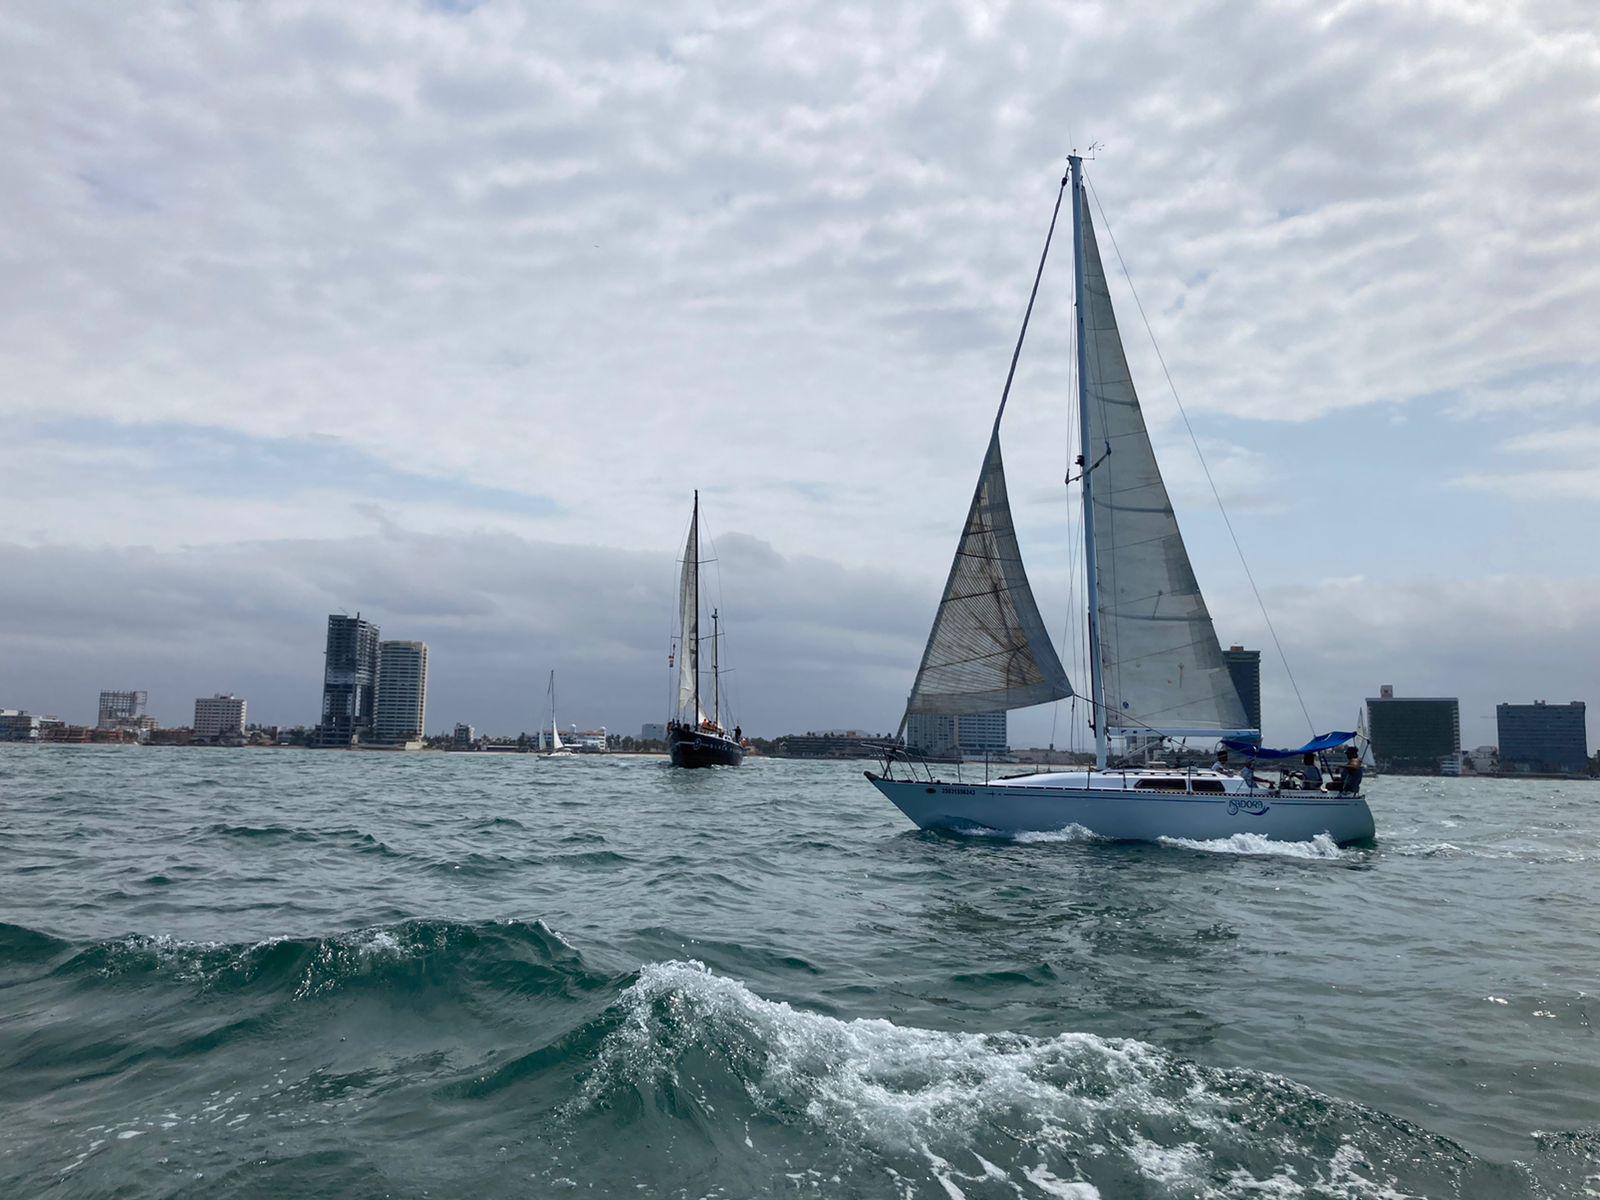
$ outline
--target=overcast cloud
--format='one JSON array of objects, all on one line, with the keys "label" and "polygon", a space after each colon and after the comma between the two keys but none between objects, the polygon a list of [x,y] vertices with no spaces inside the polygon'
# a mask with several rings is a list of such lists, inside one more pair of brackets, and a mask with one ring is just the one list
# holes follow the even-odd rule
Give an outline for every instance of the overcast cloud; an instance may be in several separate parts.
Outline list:
[{"label": "overcast cloud", "polygon": [[[531,727],[552,665],[572,720],[627,730],[663,714],[673,562],[697,485],[718,545],[741,718],[755,731],[894,726],[977,467],[1066,150],[1103,142],[1089,175],[1223,492],[1317,724],[1343,722],[1378,684],[1462,696],[1465,741],[1492,740],[1496,700],[1589,698],[1600,660],[1597,324],[1600,306],[1600,18],[1587,2],[777,5],[472,4],[13,4],[0,17],[0,504],[0,703],[88,720],[99,687],[148,687],[159,718],[185,722],[194,695],[234,689],[264,721],[314,719],[326,613],[359,609],[434,648],[429,726]],[[1070,256],[1053,261],[1005,427],[1007,462],[1030,563],[1053,628],[1069,624],[1064,490]],[[1133,365],[1221,636],[1262,645],[1265,631],[1121,277],[1112,280]],[[1270,653],[1268,734],[1305,728]],[[1049,711],[1018,719],[1023,741],[1051,736]]]}]

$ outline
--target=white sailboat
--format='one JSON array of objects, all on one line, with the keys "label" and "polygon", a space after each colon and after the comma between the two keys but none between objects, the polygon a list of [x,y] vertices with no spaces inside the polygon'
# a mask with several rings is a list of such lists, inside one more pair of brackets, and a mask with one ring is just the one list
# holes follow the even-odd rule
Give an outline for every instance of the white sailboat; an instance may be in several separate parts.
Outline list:
[{"label": "white sailboat", "polygon": [[555,670],[551,670],[547,690],[550,700],[551,739],[549,747],[544,753],[543,757],[574,757],[576,752],[562,742],[556,720]]},{"label": "white sailboat", "polygon": [[[1355,772],[1341,790],[1295,789],[1287,775],[1271,786],[1249,771],[1110,767],[1110,745],[1189,737],[1234,743],[1247,761],[1260,733],[1250,728],[1200,591],[1154,454],[1127,364],[1087,206],[1080,155],[1072,155],[1049,229],[1053,235],[1062,197],[1070,190],[1073,220],[1079,434],[1077,481],[1081,487],[1091,695],[1096,748],[1096,768],[1027,775],[979,783],[941,780],[892,749],[882,775],[867,772],[870,782],[922,828],[983,828],[1006,832],[1047,831],[1076,826],[1116,839],[1223,838],[1242,831],[1295,842],[1326,833],[1339,843],[1369,839],[1375,828]],[[1009,506],[998,434],[1050,244],[1048,236],[966,522],[901,724],[922,713],[950,717],[1032,706],[1075,694],[1037,609],[1022,561]],[[1265,760],[1331,748],[1352,736],[1335,733],[1291,752],[1254,751]]]}]

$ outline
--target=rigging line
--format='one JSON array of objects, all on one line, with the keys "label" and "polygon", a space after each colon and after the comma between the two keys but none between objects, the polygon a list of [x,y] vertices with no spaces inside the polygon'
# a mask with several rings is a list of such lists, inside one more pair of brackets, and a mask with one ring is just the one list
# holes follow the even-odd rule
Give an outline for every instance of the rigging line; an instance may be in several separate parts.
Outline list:
[{"label": "rigging line", "polygon": [[999,425],[1006,406],[1035,303],[1054,232],[1058,220],[1062,199],[1070,177],[1062,177],[1047,234],[1017,340],[1010,363],[994,425],[994,436],[998,436]]},{"label": "rigging line", "polygon": [[1203,470],[1271,637],[1302,712],[1314,738],[1316,729],[1256,582],[1191,424],[1140,300],[1096,191],[1090,181],[1089,187],[1135,302],[1169,387],[1202,466]]}]

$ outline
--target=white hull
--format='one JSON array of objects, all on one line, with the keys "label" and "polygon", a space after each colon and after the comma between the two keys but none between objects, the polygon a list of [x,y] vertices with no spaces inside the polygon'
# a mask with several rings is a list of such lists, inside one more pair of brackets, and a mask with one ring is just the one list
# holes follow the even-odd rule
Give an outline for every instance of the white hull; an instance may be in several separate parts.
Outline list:
[{"label": "white hull", "polygon": [[1324,833],[1340,844],[1370,840],[1374,834],[1374,821],[1364,797],[1322,792],[1280,792],[1264,788],[1249,789],[1238,777],[1205,774],[1202,779],[1222,784],[1220,793],[1195,790],[1145,790],[1142,776],[1117,772],[1091,773],[1081,771],[984,783],[962,783],[890,780],[867,773],[873,784],[921,829],[979,829],[1007,833],[1056,831],[1075,825],[1108,839],[1152,841],[1165,837],[1208,841],[1247,831],[1278,841],[1306,841]]}]

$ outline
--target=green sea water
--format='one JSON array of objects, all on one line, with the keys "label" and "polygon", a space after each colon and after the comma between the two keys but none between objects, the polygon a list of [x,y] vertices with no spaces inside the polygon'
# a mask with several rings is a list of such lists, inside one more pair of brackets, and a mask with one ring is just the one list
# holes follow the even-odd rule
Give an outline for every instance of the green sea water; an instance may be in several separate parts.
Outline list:
[{"label": "green sea water", "polygon": [[735,771],[677,772],[651,759],[0,746],[0,1196],[714,1197],[1562,1197],[1600,1194],[1600,802],[1596,783],[1380,779],[1371,791],[1379,838],[1368,848],[1229,842],[1140,846],[1056,834],[1004,839],[917,833],[865,783],[858,764],[751,760]]}]

